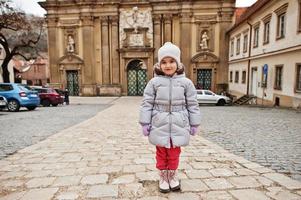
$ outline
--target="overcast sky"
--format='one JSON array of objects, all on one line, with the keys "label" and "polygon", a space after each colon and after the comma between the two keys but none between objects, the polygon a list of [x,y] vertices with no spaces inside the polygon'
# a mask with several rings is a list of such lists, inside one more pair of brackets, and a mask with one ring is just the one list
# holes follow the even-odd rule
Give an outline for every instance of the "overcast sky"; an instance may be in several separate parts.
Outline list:
[{"label": "overcast sky", "polygon": [[[47,12],[42,8],[41,8],[37,2],[42,1],[46,1],[44,0],[12,0],[12,3],[13,1],[15,7],[21,8],[23,10],[27,13],[35,14],[36,15],[42,16]],[[258,0],[236,0],[236,6],[239,7],[243,7],[252,5],[253,3],[257,1]]]}]

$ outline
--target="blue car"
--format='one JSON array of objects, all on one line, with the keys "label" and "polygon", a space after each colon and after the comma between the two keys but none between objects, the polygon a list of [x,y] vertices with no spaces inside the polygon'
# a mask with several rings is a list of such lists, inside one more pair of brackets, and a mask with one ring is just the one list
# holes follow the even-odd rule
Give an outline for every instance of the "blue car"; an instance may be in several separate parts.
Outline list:
[{"label": "blue car", "polygon": [[14,112],[19,111],[20,107],[25,107],[29,110],[34,110],[40,103],[40,99],[37,92],[32,90],[26,89],[27,88],[23,86],[25,85],[14,83],[0,83],[0,95],[4,96],[7,100],[7,106],[8,110]]}]

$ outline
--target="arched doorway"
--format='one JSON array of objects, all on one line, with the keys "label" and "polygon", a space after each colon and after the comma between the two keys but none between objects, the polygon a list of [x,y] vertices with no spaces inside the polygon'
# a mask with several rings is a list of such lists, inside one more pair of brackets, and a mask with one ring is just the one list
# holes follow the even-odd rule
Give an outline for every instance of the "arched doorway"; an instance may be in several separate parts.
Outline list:
[{"label": "arched doorway", "polygon": [[145,66],[142,60],[133,60],[128,64],[127,68],[127,72],[128,88],[127,94],[130,96],[142,96],[143,94],[143,92],[147,82],[147,76],[146,69],[141,68],[144,66]]}]

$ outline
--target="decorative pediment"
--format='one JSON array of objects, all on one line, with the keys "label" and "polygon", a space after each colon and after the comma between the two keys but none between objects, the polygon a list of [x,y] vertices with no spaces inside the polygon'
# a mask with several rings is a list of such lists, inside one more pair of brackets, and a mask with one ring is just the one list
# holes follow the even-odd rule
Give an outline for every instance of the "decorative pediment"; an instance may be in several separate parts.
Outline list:
[{"label": "decorative pediment", "polygon": [[76,65],[82,65],[84,64],[84,60],[82,59],[78,56],[74,54],[68,54],[64,56],[59,59],[58,62],[59,65],[74,64],[74,65],[78,64]]},{"label": "decorative pediment", "polygon": [[202,52],[200,53],[199,53],[192,57],[191,62],[196,63],[209,63],[207,62],[215,63],[219,62],[219,58],[215,55],[213,53],[207,52]]}]

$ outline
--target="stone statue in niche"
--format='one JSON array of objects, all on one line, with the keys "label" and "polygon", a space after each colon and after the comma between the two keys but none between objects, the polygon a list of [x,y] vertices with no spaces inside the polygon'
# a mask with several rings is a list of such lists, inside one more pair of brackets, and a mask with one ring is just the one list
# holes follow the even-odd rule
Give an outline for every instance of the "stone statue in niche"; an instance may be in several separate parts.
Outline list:
[{"label": "stone statue in niche", "polygon": [[207,31],[204,31],[201,37],[201,41],[200,46],[202,50],[207,50],[208,48],[208,44],[209,36],[207,35]]},{"label": "stone statue in niche", "polygon": [[75,49],[75,43],[74,39],[72,35],[68,35],[67,48],[67,52],[70,53],[74,53]]}]

